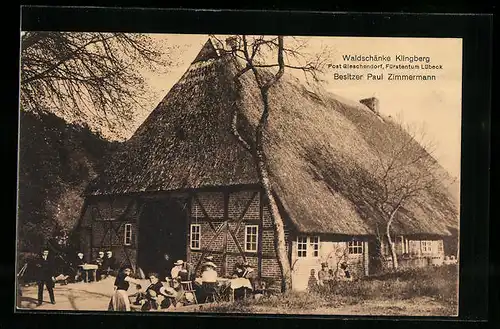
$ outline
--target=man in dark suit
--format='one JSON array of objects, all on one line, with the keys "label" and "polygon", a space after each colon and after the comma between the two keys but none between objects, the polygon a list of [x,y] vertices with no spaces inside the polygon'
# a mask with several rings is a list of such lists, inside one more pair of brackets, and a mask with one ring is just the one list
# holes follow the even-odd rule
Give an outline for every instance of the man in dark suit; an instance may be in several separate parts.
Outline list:
[{"label": "man in dark suit", "polygon": [[49,293],[51,303],[55,304],[54,292],[53,289],[55,285],[54,270],[54,262],[53,258],[49,255],[49,251],[45,248],[36,263],[37,271],[38,295],[38,305],[41,305],[43,301],[43,286],[46,286]]},{"label": "man in dark suit", "polygon": [[82,266],[86,264],[86,261],[83,253],[81,252],[80,251],[77,255],[77,256],[73,265],[76,267],[75,270],[75,281],[78,282],[84,281],[84,274]]},{"label": "man in dark suit", "polygon": [[98,256],[94,261],[94,265],[95,263],[98,267],[98,268],[95,273],[94,281],[100,281],[101,279],[102,274],[104,271],[103,265],[105,260],[103,251],[99,251]]},{"label": "man in dark suit", "polygon": [[106,258],[104,258],[103,265],[102,264],[103,271],[106,276],[112,275],[116,275],[117,273],[116,272],[118,268],[116,259],[115,258],[111,250],[106,251]]}]

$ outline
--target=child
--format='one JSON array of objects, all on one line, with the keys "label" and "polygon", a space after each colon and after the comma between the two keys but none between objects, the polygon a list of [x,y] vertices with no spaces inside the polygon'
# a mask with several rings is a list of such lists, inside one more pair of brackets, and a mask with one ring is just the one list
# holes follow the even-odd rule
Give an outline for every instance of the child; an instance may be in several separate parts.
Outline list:
[{"label": "child", "polygon": [[318,283],[316,276],[315,270],[313,269],[311,269],[310,274],[310,276],[308,280],[308,290],[311,291],[315,291],[317,287]]},{"label": "child", "polygon": [[345,280],[350,281],[352,281],[352,279],[349,269],[348,271],[348,266],[345,262],[341,264],[340,268],[343,270],[344,274]]}]

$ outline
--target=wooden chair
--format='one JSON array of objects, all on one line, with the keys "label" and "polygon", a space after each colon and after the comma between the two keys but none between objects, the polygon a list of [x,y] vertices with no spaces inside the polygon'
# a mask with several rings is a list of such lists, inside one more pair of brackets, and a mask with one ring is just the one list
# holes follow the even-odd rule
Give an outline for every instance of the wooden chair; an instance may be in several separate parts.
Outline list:
[{"label": "wooden chair", "polygon": [[195,304],[199,304],[198,303],[195,290],[193,287],[192,281],[181,281],[181,285],[183,290],[183,294],[182,297],[187,299],[186,297],[186,293],[188,293],[188,292],[192,294],[193,298]]}]

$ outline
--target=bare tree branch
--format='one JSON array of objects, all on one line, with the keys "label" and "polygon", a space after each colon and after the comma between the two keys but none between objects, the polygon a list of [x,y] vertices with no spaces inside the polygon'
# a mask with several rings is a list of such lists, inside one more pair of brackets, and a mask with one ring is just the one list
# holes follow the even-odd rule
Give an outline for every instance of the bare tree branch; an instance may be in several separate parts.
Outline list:
[{"label": "bare tree branch", "polygon": [[110,129],[124,126],[132,117],[133,111],[147,100],[147,91],[140,67],[153,68],[168,64],[160,51],[156,49],[150,38],[141,34],[109,33],[36,32],[26,32],[21,38],[21,79],[20,86],[22,110],[54,112],[60,116],[92,122],[99,123]]}]

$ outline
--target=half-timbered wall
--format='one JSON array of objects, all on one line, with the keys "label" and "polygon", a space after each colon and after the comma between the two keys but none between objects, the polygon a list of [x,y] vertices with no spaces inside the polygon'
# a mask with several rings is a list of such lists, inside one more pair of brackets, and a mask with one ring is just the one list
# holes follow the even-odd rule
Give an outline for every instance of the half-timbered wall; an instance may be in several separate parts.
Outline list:
[{"label": "half-timbered wall", "polygon": [[[94,260],[98,255],[99,251],[112,251],[119,265],[129,265],[135,268],[136,266],[138,222],[139,210],[139,205],[134,199],[123,197],[108,198],[88,198],[84,210],[80,225],[80,239],[82,251],[87,260]],[[129,235],[130,239],[125,240],[125,226],[131,234]]]},{"label": "half-timbered wall", "polygon": [[[281,273],[278,264],[274,243],[275,241],[273,227],[267,207],[263,207],[262,196],[258,190],[245,190],[240,191],[200,192],[193,195],[191,202],[191,212],[188,233],[188,260],[199,267],[204,257],[210,255],[214,257],[219,275],[228,275],[232,273],[237,262],[245,260],[254,266],[261,277],[274,278],[279,278]],[[191,246],[191,224],[199,224],[200,236],[200,244],[199,249]],[[248,250],[245,241],[245,233],[247,228],[257,230],[256,243]],[[289,234],[287,230],[286,235],[287,242]]]},{"label": "half-timbered wall", "polygon": [[[422,267],[430,265],[441,265],[444,260],[444,247],[442,239],[426,239],[403,236],[398,236],[393,243],[398,257],[399,267]],[[389,249],[388,242],[384,240],[382,244],[382,252],[385,258],[385,266],[390,267],[392,263],[391,262],[392,257]]]}]

